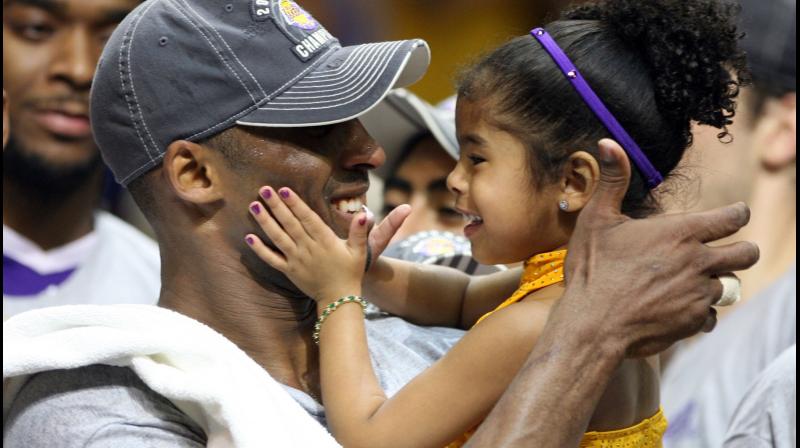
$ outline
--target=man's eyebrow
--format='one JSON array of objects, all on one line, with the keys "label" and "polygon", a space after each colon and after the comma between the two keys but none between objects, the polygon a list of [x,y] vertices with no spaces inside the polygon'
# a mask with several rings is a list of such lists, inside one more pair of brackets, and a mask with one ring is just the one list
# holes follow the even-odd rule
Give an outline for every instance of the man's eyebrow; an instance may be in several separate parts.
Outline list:
[{"label": "man's eyebrow", "polygon": [[62,16],[66,14],[66,4],[59,0],[9,0],[4,2],[4,6],[8,6],[19,5],[39,8],[45,10],[54,14]]},{"label": "man's eyebrow", "polygon": [[431,181],[426,189],[430,192],[449,192],[449,189],[447,185],[447,178],[445,177]]},{"label": "man's eyebrow", "polygon": [[384,190],[397,189],[410,194],[413,190],[412,185],[408,181],[395,177],[393,177],[386,180],[384,184]]}]

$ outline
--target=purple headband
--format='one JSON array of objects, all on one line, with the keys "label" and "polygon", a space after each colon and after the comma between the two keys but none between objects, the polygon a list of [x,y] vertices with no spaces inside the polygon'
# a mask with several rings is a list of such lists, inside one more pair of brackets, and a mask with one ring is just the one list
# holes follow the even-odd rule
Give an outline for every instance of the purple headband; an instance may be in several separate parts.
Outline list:
[{"label": "purple headband", "polygon": [[617,142],[619,142],[644,177],[649,188],[654,188],[663,181],[663,177],[653,165],[631,137],[614,117],[591,88],[571,61],[547,32],[542,28],[536,28],[531,31],[531,35],[539,41],[589,107],[609,131]]}]

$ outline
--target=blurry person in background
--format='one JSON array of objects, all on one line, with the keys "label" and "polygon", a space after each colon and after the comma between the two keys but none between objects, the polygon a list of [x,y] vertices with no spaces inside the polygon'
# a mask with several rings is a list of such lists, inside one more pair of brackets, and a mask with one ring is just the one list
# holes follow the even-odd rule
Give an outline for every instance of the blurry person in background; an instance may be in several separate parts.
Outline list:
[{"label": "blurry person in background", "polygon": [[159,291],[159,261],[157,245],[130,226],[107,213],[97,210],[102,189],[103,165],[90,129],[88,99],[93,75],[104,44],[117,24],[138,4],[138,0],[11,0],[3,2],[3,86],[8,93],[11,137],[3,156],[3,316],[45,306],[84,303],[154,303]]},{"label": "blurry person in background", "polygon": [[792,448],[796,447],[796,345],[792,345],[767,367],[751,386],[737,409],[725,438],[723,448],[746,448],[759,447]]},{"label": "blurry person in background", "polygon": [[694,132],[695,147],[703,150],[693,151],[686,162],[692,175],[700,180],[698,203],[674,205],[677,210],[688,207],[699,210],[734,201],[745,201],[752,208],[752,221],[736,236],[758,242],[763,257],[753,269],[742,273],[743,300],[738,306],[785,274],[795,262],[796,254],[796,26],[795,0],[740,0],[745,38],[743,42],[753,77],[753,85],[742,90],[734,124],[730,127],[733,140],[724,145],[716,139],[716,131],[706,126],[696,126]]},{"label": "blurry person in background", "polygon": [[[762,260],[749,272],[741,273],[746,301],[739,303],[731,313],[720,310],[720,323],[715,331],[679,347],[669,359],[662,377],[661,389],[664,409],[671,425],[663,441],[667,447],[720,447],[738,404],[759,374],[785,350],[796,343],[796,11],[796,2],[792,0],[740,0],[742,27],[746,34],[742,44],[746,51],[753,78],[753,85],[742,90],[736,118],[729,128],[735,139],[728,145],[717,144],[714,129],[697,128],[695,134],[696,155],[703,154],[697,169],[702,184],[699,208],[713,207],[728,201],[744,200],[752,207],[752,221],[736,236],[757,241],[762,250]],[[755,411],[752,406],[739,413]],[[749,420],[747,415],[739,415],[740,419]]]},{"label": "blurry person in background", "polygon": [[455,132],[455,111],[453,106],[434,107],[408,90],[398,89],[391,92],[386,99],[363,117],[362,122],[367,130],[385,150],[387,159],[385,164],[374,172],[384,182],[382,215],[386,215],[395,208],[403,204],[411,205],[411,212],[392,241],[400,241],[420,231],[437,230],[460,234],[464,225],[463,217],[454,208],[454,195],[447,189],[446,178],[455,166],[458,158],[458,145]]}]

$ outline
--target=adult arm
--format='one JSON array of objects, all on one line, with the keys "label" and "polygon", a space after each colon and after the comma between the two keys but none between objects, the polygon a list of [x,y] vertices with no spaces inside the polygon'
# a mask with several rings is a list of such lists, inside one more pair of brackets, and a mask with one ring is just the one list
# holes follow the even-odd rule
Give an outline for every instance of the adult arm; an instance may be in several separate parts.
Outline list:
[{"label": "adult arm", "polygon": [[577,446],[599,399],[615,369],[624,358],[648,356],[662,351],[678,340],[702,330],[711,331],[716,321],[712,305],[721,295],[721,285],[714,275],[749,268],[758,260],[758,248],[752,243],[737,243],[720,247],[710,247],[705,244],[733,234],[749,221],[749,209],[741,204],[701,213],[665,216],[633,221],[620,214],[621,203],[630,180],[630,166],[622,148],[610,139],[600,141],[601,181],[598,190],[580,216],[572,238],[566,266],[566,288],[564,296],[554,307],[543,333],[522,369],[469,443],[469,447],[505,447],[522,446],[555,447]]}]

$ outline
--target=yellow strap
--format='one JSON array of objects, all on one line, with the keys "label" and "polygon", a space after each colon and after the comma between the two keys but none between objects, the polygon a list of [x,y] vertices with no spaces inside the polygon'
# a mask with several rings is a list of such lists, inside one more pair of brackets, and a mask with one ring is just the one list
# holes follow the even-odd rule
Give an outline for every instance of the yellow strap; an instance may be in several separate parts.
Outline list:
[{"label": "yellow strap", "polygon": [[566,249],[557,251],[535,255],[525,262],[525,269],[522,276],[519,288],[505,301],[493,310],[485,314],[477,321],[475,325],[479,324],[483,320],[495,312],[521,300],[529,294],[535,291],[563,281],[564,277],[563,272],[563,266],[567,253]]}]

